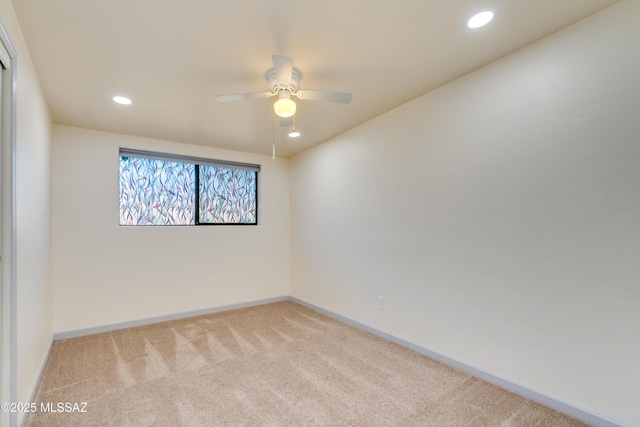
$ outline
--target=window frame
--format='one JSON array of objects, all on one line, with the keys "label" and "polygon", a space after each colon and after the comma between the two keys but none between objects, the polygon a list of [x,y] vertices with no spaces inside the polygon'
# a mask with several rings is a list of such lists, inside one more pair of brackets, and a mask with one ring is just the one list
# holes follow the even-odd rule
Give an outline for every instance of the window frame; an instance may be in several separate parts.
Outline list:
[{"label": "window frame", "polygon": [[[119,162],[122,157],[129,157],[192,164],[194,165],[195,183],[195,190],[193,194],[194,200],[194,222],[191,224],[135,224],[129,225],[120,223],[120,216],[119,219],[119,225],[123,227],[154,227],[161,226],[176,227],[184,226],[188,227],[193,226],[255,226],[259,225],[259,173],[261,169],[261,165],[255,164],[245,163],[198,157],[172,154],[141,150],[131,149],[120,147],[119,152]],[[200,165],[205,165],[229,169],[241,169],[250,170],[255,172],[255,222],[200,222]],[[118,175],[118,185],[120,189],[120,169]],[[120,194],[118,198],[120,200]]]}]

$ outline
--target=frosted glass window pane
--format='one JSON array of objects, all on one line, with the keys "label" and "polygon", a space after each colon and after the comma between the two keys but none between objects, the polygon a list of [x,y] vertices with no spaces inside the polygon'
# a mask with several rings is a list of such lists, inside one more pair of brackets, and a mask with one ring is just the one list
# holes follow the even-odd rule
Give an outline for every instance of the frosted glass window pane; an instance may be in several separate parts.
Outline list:
[{"label": "frosted glass window pane", "polygon": [[193,225],[195,221],[195,165],[187,163],[140,158],[120,156],[120,225]]},{"label": "frosted glass window pane", "polygon": [[229,168],[206,165],[200,165],[199,184],[200,195],[199,202],[199,223],[230,224],[257,224],[256,211],[257,189],[256,183],[257,173],[251,170]]}]

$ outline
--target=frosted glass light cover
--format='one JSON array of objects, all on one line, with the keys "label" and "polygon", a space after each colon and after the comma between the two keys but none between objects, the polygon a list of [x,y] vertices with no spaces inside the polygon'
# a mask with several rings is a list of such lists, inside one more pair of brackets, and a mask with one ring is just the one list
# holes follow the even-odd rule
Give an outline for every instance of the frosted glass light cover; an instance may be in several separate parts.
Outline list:
[{"label": "frosted glass light cover", "polygon": [[274,109],[277,116],[286,118],[294,115],[296,111],[296,105],[294,101],[289,98],[281,98],[274,103]]}]

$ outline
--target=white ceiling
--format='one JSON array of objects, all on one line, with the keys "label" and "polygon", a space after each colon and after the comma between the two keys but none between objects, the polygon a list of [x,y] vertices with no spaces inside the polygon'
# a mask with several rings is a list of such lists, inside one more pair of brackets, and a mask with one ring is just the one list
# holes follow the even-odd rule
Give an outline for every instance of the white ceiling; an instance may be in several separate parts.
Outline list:
[{"label": "white ceiling", "polygon": [[[225,1],[203,0],[12,0],[55,123],[174,141],[270,155],[274,128],[278,155],[288,157],[362,123],[610,5],[619,0],[320,0],[247,0]],[[272,106],[275,98],[219,103],[214,101],[215,95],[269,90],[265,74],[272,66],[271,57],[275,52],[293,57],[295,67],[301,71],[300,88],[353,92],[353,101],[347,105],[299,100],[296,121],[303,137],[293,140],[274,118]],[[496,18],[486,27],[470,31],[465,21],[478,11],[493,10]],[[124,107],[110,101],[117,94],[132,97],[134,104]]]}]

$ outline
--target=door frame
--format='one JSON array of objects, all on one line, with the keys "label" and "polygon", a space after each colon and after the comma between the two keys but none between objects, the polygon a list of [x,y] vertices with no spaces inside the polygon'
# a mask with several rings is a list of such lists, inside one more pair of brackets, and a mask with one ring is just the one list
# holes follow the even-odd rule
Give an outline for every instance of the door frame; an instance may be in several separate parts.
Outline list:
[{"label": "door frame", "polygon": [[[16,69],[17,57],[16,52],[2,21],[0,20],[0,184],[0,341],[0,402],[17,402],[17,323],[16,310],[17,302],[16,267],[15,179],[16,117]],[[17,426],[17,413],[0,412],[0,426]]]}]

